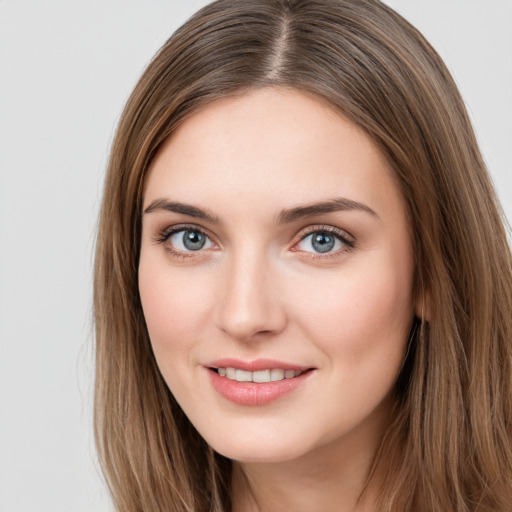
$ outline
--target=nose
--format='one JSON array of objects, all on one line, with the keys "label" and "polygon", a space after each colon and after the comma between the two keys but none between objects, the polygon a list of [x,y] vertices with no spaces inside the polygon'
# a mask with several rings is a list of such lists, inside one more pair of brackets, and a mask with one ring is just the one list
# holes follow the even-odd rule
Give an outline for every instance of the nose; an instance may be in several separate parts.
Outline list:
[{"label": "nose", "polygon": [[248,255],[246,254],[231,258],[223,274],[223,282],[220,287],[216,313],[217,326],[232,338],[242,341],[248,341],[270,337],[279,333],[285,328],[287,321],[284,304],[279,292],[278,279],[271,265],[264,256],[254,254]]}]

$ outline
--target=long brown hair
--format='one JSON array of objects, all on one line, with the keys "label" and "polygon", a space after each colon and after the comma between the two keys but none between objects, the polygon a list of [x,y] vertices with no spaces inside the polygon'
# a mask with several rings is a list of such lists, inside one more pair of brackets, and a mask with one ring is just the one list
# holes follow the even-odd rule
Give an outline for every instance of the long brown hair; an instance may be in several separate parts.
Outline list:
[{"label": "long brown hair", "polygon": [[143,183],[148,166],[159,147],[190,114],[215,99],[270,85],[296,88],[323,100],[371,136],[390,162],[408,210],[415,254],[415,292],[424,302],[424,314],[412,337],[404,367],[396,386],[395,416],[375,457],[374,468],[385,460],[385,478],[380,497],[379,511],[509,511],[512,503],[512,262],[501,212],[459,92],[441,59],[416,29],[389,8],[375,0],[218,0],[198,12],[166,42],[143,74],[126,105],[112,147],[106,180],[96,249],[94,305],[96,340],[95,435],[101,463],[117,509],[124,512],[229,511],[230,461],[212,452],[189,422],[173,398],[156,366],[142,313],[137,284]]}]

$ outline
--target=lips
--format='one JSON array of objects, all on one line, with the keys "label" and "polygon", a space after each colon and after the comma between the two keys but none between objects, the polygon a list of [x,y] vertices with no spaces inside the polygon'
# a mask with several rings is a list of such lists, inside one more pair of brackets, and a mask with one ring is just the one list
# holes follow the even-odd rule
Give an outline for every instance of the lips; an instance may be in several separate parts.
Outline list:
[{"label": "lips", "polygon": [[263,359],[250,362],[232,359],[223,359],[209,363],[205,367],[208,371],[211,383],[215,390],[226,399],[240,405],[264,405],[279,399],[300,387],[313,372],[314,368],[296,365],[275,360]]}]

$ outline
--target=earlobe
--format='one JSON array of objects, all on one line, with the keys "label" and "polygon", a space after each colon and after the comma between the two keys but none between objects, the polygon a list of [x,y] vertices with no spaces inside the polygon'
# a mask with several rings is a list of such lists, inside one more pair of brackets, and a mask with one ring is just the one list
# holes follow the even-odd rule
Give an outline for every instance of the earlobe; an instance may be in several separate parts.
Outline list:
[{"label": "earlobe", "polygon": [[419,293],[415,303],[415,313],[416,317],[420,319],[420,321],[425,322],[430,322],[431,318],[431,295],[429,290],[424,290]]}]

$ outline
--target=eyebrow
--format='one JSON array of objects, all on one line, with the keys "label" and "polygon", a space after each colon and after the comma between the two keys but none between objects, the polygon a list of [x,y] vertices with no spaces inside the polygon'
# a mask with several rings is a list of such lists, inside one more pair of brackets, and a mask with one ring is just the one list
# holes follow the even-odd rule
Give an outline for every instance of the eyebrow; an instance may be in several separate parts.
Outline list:
[{"label": "eyebrow", "polygon": [[[359,202],[345,198],[336,198],[327,201],[300,206],[282,210],[275,219],[276,224],[285,224],[294,222],[321,214],[342,211],[361,211],[369,214],[379,219],[378,214],[368,206]],[[165,199],[156,199],[150,203],[143,213],[146,214],[158,211],[167,211],[181,214],[207,221],[214,224],[218,224],[221,222],[219,218],[205,210],[195,206]]]},{"label": "eyebrow", "polygon": [[336,198],[331,200],[314,204],[301,206],[283,210],[278,216],[276,220],[277,224],[284,224],[293,222],[318,215],[320,214],[341,211],[361,211],[369,214],[377,218],[379,218],[378,214],[368,206],[359,202],[345,198]]},{"label": "eyebrow", "polygon": [[157,211],[166,211],[173,212],[204,220],[214,224],[219,224],[220,220],[219,218],[198,207],[180,202],[170,201],[166,199],[156,199],[144,210],[144,214],[151,213]]}]

